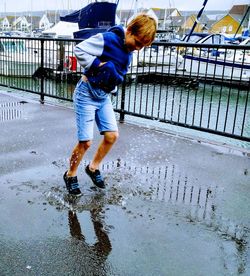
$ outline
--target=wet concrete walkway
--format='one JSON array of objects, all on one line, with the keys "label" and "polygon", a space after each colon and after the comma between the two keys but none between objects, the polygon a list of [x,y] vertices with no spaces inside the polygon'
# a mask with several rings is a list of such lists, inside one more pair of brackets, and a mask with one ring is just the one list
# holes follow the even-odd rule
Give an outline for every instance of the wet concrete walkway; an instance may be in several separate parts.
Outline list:
[{"label": "wet concrete walkway", "polygon": [[250,275],[250,199],[250,152],[246,150],[197,141],[146,128],[128,124],[120,124],[120,138],[110,154],[103,163],[102,169],[108,184],[107,189],[103,192],[94,189],[84,172],[84,165],[88,163],[98,144],[98,135],[80,167],[79,178],[83,195],[77,202],[67,198],[62,176],[67,167],[69,155],[76,141],[74,114],[72,109],[48,104],[43,105],[1,90],[0,95],[0,178],[0,275],[193,275]]}]

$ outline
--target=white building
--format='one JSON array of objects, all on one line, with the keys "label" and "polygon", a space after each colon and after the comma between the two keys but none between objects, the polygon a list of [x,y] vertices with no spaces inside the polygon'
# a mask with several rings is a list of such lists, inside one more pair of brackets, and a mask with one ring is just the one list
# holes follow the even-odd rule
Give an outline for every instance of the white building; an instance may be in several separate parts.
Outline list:
[{"label": "white building", "polygon": [[47,30],[48,29],[54,24],[50,22],[46,14],[44,14],[40,20],[39,23],[39,29]]},{"label": "white building", "polygon": [[10,30],[11,26],[11,25],[7,17],[2,18],[4,19],[0,19],[0,30],[1,30],[5,31]]},{"label": "white building", "polygon": [[12,29],[22,31],[28,31],[30,26],[30,24],[27,20],[25,16],[21,16],[19,17],[15,20],[14,20],[13,24]]}]

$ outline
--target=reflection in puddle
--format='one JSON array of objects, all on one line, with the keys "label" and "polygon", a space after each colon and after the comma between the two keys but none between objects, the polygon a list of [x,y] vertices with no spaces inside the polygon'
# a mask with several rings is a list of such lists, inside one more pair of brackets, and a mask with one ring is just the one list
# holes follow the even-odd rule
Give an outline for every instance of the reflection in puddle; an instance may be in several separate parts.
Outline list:
[{"label": "reflection in puddle", "polygon": [[[47,194],[47,198],[52,205],[56,205],[58,209],[65,209],[74,210],[80,212],[84,210],[89,210],[97,206],[106,204],[113,205],[125,206],[127,200],[137,196],[153,202],[163,202],[168,205],[168,210],[173,206],[179,208],[179,212],[191,222],[204,223],[208,226],[216,229],[222,233],[227,234],[232,238],[239,240],[243,239],[246,228],[241,225],[236,225],[229,220],[222,217],[217,210],[216,201],[216,194],[218,190],[216,186],[212,185],[208,187],[204,186],[200,186],[199,181],[195,176],[190,176],[182,172],[176,165],[171,165],[154,168],[133,166],[121,160],[103,163],[101,170],[104,172],[107,184],[105,191],[97,189],[89,189],[84,185],[84,196],[80,198],[78,204],[70,203],[66,195],[62,196],[66,192],[59,189],[52,190]],[[84,167],[90,161],[86,161],[82,163]],[[98,201],[96,197],[99,193]],[[166,208],[162,204],[162,209]]]},{"label": "reflection in puddle", "polygon": [[[124,210],[131,205],[127,201],[138,198],[143,199],[146,207],[146,202],[160,203],[159,212],[164,212],[166,216],[170,215],[175,216],[185,222],[198,225],[216,233],[220,237],[221,247],[226,256],[224,261],[225,267],[232,266],[231,258],[232,254],[236,260],[233,262],[234,266],[230,271],[244,272],[247,262],[247,251],[246,246],[249,233],[249,229],[243,225],[236,224],[229,219],[224,218],[217,209],[216,196],[219,191],[215,185],[207,187],[201,186],[198,179],[183,172],[175,165],[162,166],[157,168],[132,166],[124,161],[118,160],[116,161],[104,163],[101,168],[105,175],[107,184],[107,188],[103,191],[86,188],[86,184],[83,191],[84,195],[77,202],[71,202],[66,196],[62,197],[63,191],[52,191],[46,196],[51,205],[55,205],[58,210],[65,209],[72,213],[86,211],[91,211],[109,205],[121,206]],[[234,241],[234,254],[231,246],[228,250],[228,241]],[[83,166],[90,162],[85,161]]]},{"label": "reflection in puddle", "polygon": [[[64,196],[63,199],[58,196],[56,197],[57,203],[61,203],[64,207],[68,208],[68,218],[69,232],[75,245],[71,248],[75,248],[77,256],[74,260],[82,260],[79,268],[79,275],[92,275],[92,273],[87,270],[95,271],[95,275],[106,275],[108,264],[106,261],[112,249],[112,246],[108,235],[108,231],[109,227],[105,224],[105,217],[104,202],[102,199],[104,195],[103,193],[101,194],[98,193],[89,198],[88,202],[83,203],[83,201],[78,198]],[[79,219],[82,214],[80,210],[86,209],[90,209],[84,214],[89,213],[91,223],[93,227],[93,238],[94,242],[88,242],[87,236],[84,232],[89,232],[88,228],[84,229],[84,227],[89,226],[86,220],[81,220]],[[98,202],[99,203],[94,205],[94,202]],[[78,213],[73,209],[75,209],[77,209]],[[76,208],[80,206],[82,208]],[[88,207],[85,205],[88,204]]]},{"label": "reflection in puddle", "polygon": [[114,162],[111,164],[104,164],[102,169],[107,172],[107,182],[116,185],[117,189],[131,191],[133,195],[138,195],[142,196],[146,199],[153,201],[162,201],[166,203],[170,206],[178,206],[187,209],[189,206],[190,215],[195,218],[196,221],[205,220],[210,220],[213,213],[213,199],[216,193],[216,187],[200,187],[198,180],[184,174],[174,165],[170,165],[163,167],[154,168],[146,167],[134,167],[119,160],[116,165]]},{"label": "reflection in puddle", "polygon": [[93,225],[96,238],[96,242],[92,245],[90,245],[86,242],[85,237],[82,230],[82,226],[81,226],[76,213],[70,210],[68,212],[68,216],[70,232],[71,236],[77,240],[82,241],[84,244],[85,251],[84,254],[90,254],[91,252],[91,255],[95,254],[97,259],[103,263],[106,261],[107,257],[111,251],[112,249],[111,243],[106,230],[105,229],[103,219],[104,217],[102,208],[97,208],[99,209],[94,209],[90,210],[90,214],[91,220]]},{"label": "reflection in puddle", "polygon": [[27,102],[22,101],[20,102],[0,102],[0,122],[13,120],[17,119],[21,119],[23,115],[23,104]]}]

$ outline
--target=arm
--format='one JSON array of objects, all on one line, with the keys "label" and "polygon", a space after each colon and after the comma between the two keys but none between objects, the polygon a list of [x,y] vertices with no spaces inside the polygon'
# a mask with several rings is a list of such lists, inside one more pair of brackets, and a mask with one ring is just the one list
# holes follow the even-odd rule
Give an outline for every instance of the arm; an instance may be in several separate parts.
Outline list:
[{"label": "arm", "polygon": [[98,57],[102,55],[103,50],[104,46],[104,42],[103,35],[99,33],[99,34],[93,36],[88,39],[83,41],[75,46],[74,51],[76,57],[80,65],[84,67],[88,70],[89,68],[94,69],[102,65],[101,61]]}]

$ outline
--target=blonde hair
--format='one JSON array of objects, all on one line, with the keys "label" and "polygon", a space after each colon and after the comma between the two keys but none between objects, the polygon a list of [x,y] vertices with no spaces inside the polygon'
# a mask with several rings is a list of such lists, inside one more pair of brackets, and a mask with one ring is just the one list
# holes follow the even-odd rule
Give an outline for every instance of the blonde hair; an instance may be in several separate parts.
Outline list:
[{"label": "blonde hair", "polygon": [[145,46],[149,46],[153,41],[154,40],[157,28],[157,24],[155,19],[152,17],[146,14],[139,14],[133,19],[129,23],[127,27],[127,31],[131,33],[131,34],[140,38]]}]

